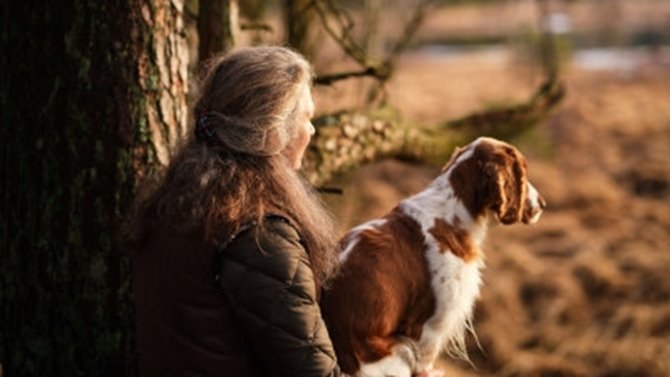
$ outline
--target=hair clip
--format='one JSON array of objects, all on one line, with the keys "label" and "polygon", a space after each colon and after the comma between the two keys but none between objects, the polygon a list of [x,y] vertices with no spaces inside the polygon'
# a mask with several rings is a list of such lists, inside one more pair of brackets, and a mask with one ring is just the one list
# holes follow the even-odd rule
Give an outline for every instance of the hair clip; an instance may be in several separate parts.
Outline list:
[{"label": "hair clip", "polygon": [[195,133],[196,137],[199,141],[206,142],[212,142],[215,135],[208,120],[209,120],[209,117],[205,111],[204,115],[199,116],[196,121],[195,126]]}]

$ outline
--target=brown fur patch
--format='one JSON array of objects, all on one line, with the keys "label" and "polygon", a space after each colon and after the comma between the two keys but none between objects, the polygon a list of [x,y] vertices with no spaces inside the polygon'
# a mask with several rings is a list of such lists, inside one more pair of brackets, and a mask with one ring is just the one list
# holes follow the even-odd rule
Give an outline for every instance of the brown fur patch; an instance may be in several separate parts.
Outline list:
[{"label": "brown fur patch", "polygon": [[348,373],[355,373],[362,363],[374,362],[388,355],[401,336],[418,340],[422,334],[423,325],[435,311],[435,299],[430,280],[431,275],[424,256],[425,240],[419,224],[396,208],[386,218],[387,222],[379,229],[365,230],[357,236],[358,242],[344,263],[340,274],[334,278],[330,289],[323,292],[320,304],[342,370]]},{"label": "brown fur patch", "polygon": [[478,254],[477,248],[470,234],[465,230],[459,227],[457,222],[453,225],[440,218],[436,218],[433,227],[429,229],[429,233],[437,240],[440,252],[444,253],[449,251],[466,262],[473,260]]}]

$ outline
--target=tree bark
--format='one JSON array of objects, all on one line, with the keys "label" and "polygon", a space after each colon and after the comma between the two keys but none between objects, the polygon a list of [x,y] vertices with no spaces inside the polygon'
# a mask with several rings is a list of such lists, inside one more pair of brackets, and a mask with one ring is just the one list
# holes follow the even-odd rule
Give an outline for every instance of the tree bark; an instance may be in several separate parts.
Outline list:
[{"label": "tree bark", "polygon": [[182,2],[175,0],[99,1],[73,0],[51,3],[27,0],[3,3],[1,11],[0,98],[2,200],[0,204],[0,236],[2,240],[2,262],[0,266],[0,363],[7,376],[116,376],[137,374],[133,330],[133,306],[130,300],[129,258],[118,245],[118,226],[140,179],[165,161],[186,131],[187,57],[181,23]]}]

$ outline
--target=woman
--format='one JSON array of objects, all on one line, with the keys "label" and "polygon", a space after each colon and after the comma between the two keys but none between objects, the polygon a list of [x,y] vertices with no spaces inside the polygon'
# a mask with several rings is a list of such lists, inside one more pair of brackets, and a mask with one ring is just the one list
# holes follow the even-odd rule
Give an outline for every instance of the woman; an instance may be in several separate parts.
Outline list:
[{"label": "woman", "polygon": [[315,195],[296,173],[314,128],[310,122],[314,109],[310,91],[312,73],[308,62],[297,53],[280,46],[243,49],[215,61],[209,70],[194,108],[196,119],[195,137],[188,141],[170,164],[158,186],[140,200],[132,228],[134,293],[137,306],[140,368],[143,376],[340,376],[332,345],[318,308],[316,294],[335,268],[335,232],[330,218]]}]

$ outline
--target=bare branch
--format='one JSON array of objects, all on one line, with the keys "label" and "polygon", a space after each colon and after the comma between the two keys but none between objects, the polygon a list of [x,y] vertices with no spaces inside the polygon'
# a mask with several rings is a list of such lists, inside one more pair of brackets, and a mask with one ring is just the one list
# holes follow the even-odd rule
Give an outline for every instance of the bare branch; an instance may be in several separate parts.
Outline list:
[{"label": "bare branch", "polygon": [[314,79],[314,84],[319,85],[332,85],[334,82],[346,79],[357,77],[364,77],[366,76],[373,77],[381,81],[387,80],[390,75],[391,70],[384,66],[372,67],[372,66],[360,71],[348,71],[337,73],[318,76]]},{"label": "bare branch", "polygon": [[479,134],[487,134],[502,137],[510,133],[518,133],[528,128],[547,116],[552,109],[561,101],[565,94],[565,87],[563,83],[559,81],[550,79],[541,85],[531,99],[525,103],[520,104],[501,109],[478,112],[462,118],[445,122],[442,127],[459,131],[466,130],[469,132]]},{"label": "bare branch", "polygon": [[406,25],[400,39],[395,44],[391,50],[389,55],[385,60],[389,62],[405,50],[423,22],[427,13],[428,9],[432,4],[433,0],[420,0],[419,4],[414,9],[414,13]]},{"label": "bare branch", "polygon": [[[338,6],[336,0],[313,0],[312,3],[322,21],[324,27],[326,31],[343,49],[346,53],[362,66],[366,67],[375,65],[368,56],[364,49],[356,42],[351,33],[353,29],[354,25],[353,19],[345,10]],[[328,16],[329,14],[333,16],[339,27],[339,31],[334,29]]]}]

